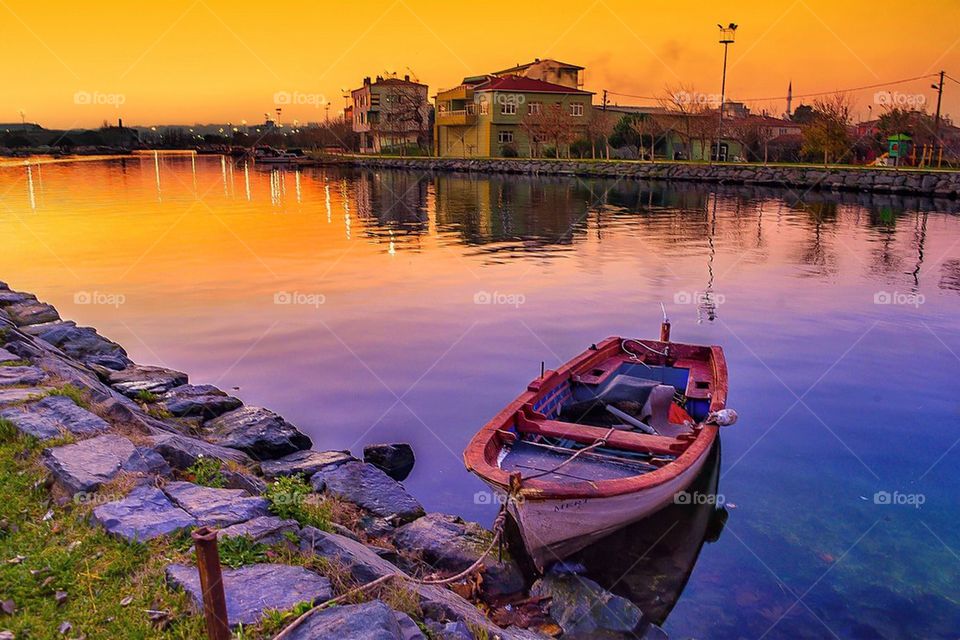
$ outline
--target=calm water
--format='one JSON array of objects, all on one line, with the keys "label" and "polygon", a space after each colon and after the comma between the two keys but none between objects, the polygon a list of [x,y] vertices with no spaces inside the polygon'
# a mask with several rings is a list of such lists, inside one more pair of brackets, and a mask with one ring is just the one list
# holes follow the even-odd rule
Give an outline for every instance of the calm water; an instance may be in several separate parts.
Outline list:
[{"label": "calm water", "polygon": [[664,615],[671,638],[956,638],[960,629],[960,482],[957,471],[960,454],[960,220],[955,203],[553,178],[438,176],[391,172],[247,171],[216,158],[147,158],[0,168],[0,279],[54,303],[62,313],[124,344],[135,360],[189,371],[194,382],[215,383],[252,403],[273,407],[310,434],[318,448],[360,448],[369,442],[408,441],[419,456],[408,486],[430,508],[489,522],[496,508],[474,497],[484,486],[464,471],[460,453],[473,432],[538,373],[541,361],[553,367],[608,334],[655,336],[664,303],[678,340],[723,345],[731,376],[730,405],[740,412],[740,423],[723,432],[718,491],[726,502],[727,522],[720,534],[717,513],[689,507],[680,518],[622,536],[593,562],[599,580]]}]

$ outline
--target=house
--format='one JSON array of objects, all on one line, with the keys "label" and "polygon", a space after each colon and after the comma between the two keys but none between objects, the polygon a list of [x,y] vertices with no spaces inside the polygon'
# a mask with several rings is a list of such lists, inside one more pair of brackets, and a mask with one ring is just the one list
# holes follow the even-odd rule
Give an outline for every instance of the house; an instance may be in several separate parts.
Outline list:
[{"label": "house", "polygon": [[360,135],[360,153],[405,152],[408,147],[416,146],[422,149],[429,149],[430,119],[430,108],[427,85],[414,81],[407,75],[403,79],[378,76],[373,82],[369,76],[365,78],[361,87],[352,91],[352,130]]},{"label": "house", "polygon": [[[584,137],[593,112],[592,93],[570,85],[578,80],[564,70],[566,85],[507,72],[495,74],[465,78],[461,85],[435,95],[436,115],[434,145],[435,155],[442,157],[526,157],[539,156],[552,150],[561,155],[575,140]],[[519,69],[525,73],[554,73],[555,67],[537,62]],[[570,65],[562,65],[574,69],[581,69]]]},{"label": "house", "polygon": [[519,64],[513,67],[492,73],[493,76],[501,77],[514,75],[522,77],[551,83],[575,89],[583,89],[583,75],[584,67],[560,62],[552,59],[542,59],[537,58],[532,62],[525,64]]}]

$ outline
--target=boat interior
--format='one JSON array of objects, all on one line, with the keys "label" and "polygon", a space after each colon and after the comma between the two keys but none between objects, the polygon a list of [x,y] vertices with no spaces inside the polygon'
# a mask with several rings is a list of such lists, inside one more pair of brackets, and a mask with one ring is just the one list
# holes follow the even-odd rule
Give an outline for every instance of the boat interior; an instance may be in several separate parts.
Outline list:
[{"label": "boat interior", "polygon": [[[517,410],[512,426],[499,432],[502,444],[497,459],[499,469],[527,477],[535,475],[555,481],[594,481],[630,477],[654,471],[676,459],[696,437],[695,425],[708,416],[713,379],[709,360],[677,360],[668,366],[649,364],[619,353],[557,384]],[[578,451],[601,440],[606,439],[605,445],[590,450],[565,463]]]}]

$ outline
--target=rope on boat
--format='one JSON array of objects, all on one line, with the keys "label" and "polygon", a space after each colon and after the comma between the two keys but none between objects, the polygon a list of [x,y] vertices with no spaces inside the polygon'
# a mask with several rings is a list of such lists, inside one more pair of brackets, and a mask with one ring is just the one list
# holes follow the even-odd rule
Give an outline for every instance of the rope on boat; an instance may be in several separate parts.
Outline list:
[{"label": "rope on boat", "polygon": [[[634,360],[640,361],[640,355],[633,352],[627,347],[627,343],[631,341],[649,351],[663,357],[668,357],[667,352],[661,352],[646,345],[641,341],[634,339],[623,339],[621,342],[621,349]],[[641,364],[645,364],[641,360]]]},{"label": "rope on boat", "polygon": [[553,473],[575,460],[579,456],[584,453],[607,444],[607,440],[617,427],[611,427],[603,436],[592,444],[582,449],[576,451],[573,455],[554,467],[545,471],[525,477],[520,477],[518,485],[524,481],[539,478]]},{"label": "rope on boat", "polygon": [[503,534],[506,515],[506,503],[501,508],[493,524],[493,538],[483,554],[472,564],[466,569],[455,575],[446,578],[432,580],[418,579],[399,573],[389,573],[381,577],[350,590],[337,597],[316,605],[304,613],[274,637],[274,640],[283,640],[287,638],[311,616],[317,612],[338,604],[355,595],[363,593],[375,587],[386,583],[396,578],[415,584],[430,586],[440,586],[450,584],[466,578],[481,567],[485,559],[490,555],[494,548],[501,540]]}]

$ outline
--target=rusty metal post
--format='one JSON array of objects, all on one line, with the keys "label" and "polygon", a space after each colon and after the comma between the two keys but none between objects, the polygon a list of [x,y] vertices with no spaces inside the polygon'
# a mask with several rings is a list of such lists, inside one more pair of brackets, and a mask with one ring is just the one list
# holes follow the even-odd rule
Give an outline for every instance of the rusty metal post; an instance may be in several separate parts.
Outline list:
[{"label": "rusty metal post", "polygon": [[217,541],[217,531],[209,527],[200,527],[192,532],[192,538],[195,544],[197,562],[203,601],[203,611],[209,640],[230,640],[231,636],[228,623],[225,593],[223,583]]},{"label": "rusty metal post", "polygon": [[660,336],[660,341],[666,343],[670,343],[670,334],[671,326],[669,320],[664,320],[661,325]]}]

